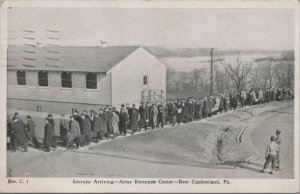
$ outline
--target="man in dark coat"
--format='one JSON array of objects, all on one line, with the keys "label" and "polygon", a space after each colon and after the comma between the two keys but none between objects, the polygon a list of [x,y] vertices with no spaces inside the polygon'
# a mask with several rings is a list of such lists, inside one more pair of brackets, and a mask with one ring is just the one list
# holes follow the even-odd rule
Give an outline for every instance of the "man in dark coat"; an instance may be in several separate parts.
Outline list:
[{"label": "man in dark coat", "polygon": [[13,147],[14,149],[15,147],[15,132],[12,127],[12,123],[9,114],[7,117],[7,135],[9,138],[8,149],[11,149],[9,150],[14,151]]},{"label": "man in dark coat", "polygon": [[131,128],[130,125],[131,125],[130,121],[132,120],[132,109],[127,102],[126,106],[126,110],[128,115],[128,122],[126,128],[127,129]]},{"label": "man in dark coat", "polygon": [[80,127],[80,131],[82,135],[83,132],[82,125],[82,119],[79,114],[79,111],[77,110],[75,110],[73,114],[75,122],[76,121],[77,121]]},{"label": "man in dark coat", "polygon": [[51,143],[54,148],[58,147],[57,146],[57,142],[55,132],[55,120],[54,122],[52,114],[48,114],[47,119],[48,117],[48,121],[52,126],[52,130],[53,128],[52,133],[52,140],[51,138],[52,143]]},{"label": "man in dark coat", "polygon": [[127,112],[126,112],[124,107],[122,107],[119,114],[119,126],[121,136],[123,133],[126,137],[126,127],[127,129],[126,125],[127,127],[128,116]]},{"label": "man in dark coat", "polygon": [[30,140],[34,143],[36,149],[37,148],[39,147],[39,143],[36,138],[35,133],[35,124],[33,120],[32,120],[30,115],[27,115],[27,123],[26,128],[27,126],[27,133],[29,136]]},{"label": "man in dark coat", "polygon": [[199,101],[197,100],[195,104],[195,110],[194,115],[194,119],[198,121],[200,118],[200,106],[201,106]]},{"label": "man in dark coat", "polygon": [[61,114],[60,123],[59,122],[60,130],[60,139],[62,140],[63,144],[63,146],[67,146],[67,141],[68,125],[68,121],[66,119],[64,114]]},{"label": "man in dark coat", "polygon": [[149,120],[149,112],[147,104],[146,107],[143,103],[139,108],[140,120],[140,131],[143,126],[145,129],[146,131],[148,126]]},{"label": "man in dark coat", "polygon": [[109,136],[107,128],[107,120],[106,113],[106,109],[104,109],[104,112],[101,108],[99,111],[99,116],[100,130],[100,134],[102,134],[101,137],[106,137],[108,140]]},{"label": "man in dark coat", "polygon": [[94,112],[96,113],[92,113],[90,118],[91,122],[91,129],[93,133],[93,136],[96,140],[96,142],[99,142],[100,139],[102,139],[101,128],[100,123],[100,119],[98,113]]},{"label": "man in dark coat", "polygon": [[80,127],[78,122],[74,120],[74,116],[70,116],[69,128],[68,135],[68,144],[67,142],[68,148],[74,149],[73,144],[74,143],[76,144],[76,148],[78,149],[80,144],[80,142],[79,138],[81,134],[80,133]]},{"label": "man in dark coat", "polygon": [[182,111],[181,112],[181,116],[183,123],[187,123],[188,115],[188,109],[185,102],[182,102],[181,107]]},{"label": "man in dark coat", "polygon": [[136,108],[136,106],[137,105],[133,104],[132,111],[132,116],[130,121],[131,125],[131,127],[130,125],[132,131],[131,135],[132,135],[137,131],[138,127],[138,125],[139,115],[140,117],[139,112]]},{"label": "man in dark coat", "polygon": [[108,108],[108,111],[106,113],[107,121],[107,125],[108,135],[111,136],[109,135],[113,134],[113,132],[112,117],[113,117],[112,108]]},{"label": "man in dark coat", "polygon": [[54,147],[56,147],[52,145],[53,143],[53,127],[49,120],[48,116],[45,120],[46,124],[45,125],[44,142],[44,147],[46,148],[45,152],[50,152],[50,148],[51,146]]},{"label": "man in dark coat", "polygon": [[87,145],[89,145],[91,140],[91,125],[89,117],[87,115],[83,113],[81,116],[82,116],[82,123],[83,135],[85,135]]},{"label": "man in dark coat", "polygon": [[168,114],[168,109],[164,102],[162,102],[162,104],[158,106],[158,119],[157,126],[158,128],[160,124],[163,129],[164,127],[164,126],[166,123],[166,118]]},{"label": "man in dark coat", "polygon": [[28,138],[26,134],[26,126],[22,120],[18,117],[18,114],[15,114],[15,118],[14,116],[12,126],[14,133],[15,131],[15,138],[13,150],[14,151],[16,150],[16,146],[22,146],[24,147],[24,151],[27,152],[28,150]]},{"label": "man in dark coat", "polygon": [[188,100],[187,106],[188,112],[188,122],[189,122],[193,121],[194,117],[195,107],[195,105],[191,98]]},{"label": "man in dark coat", "polygon": [[177,118],[178,110],[175,104],[173,104],[171,112],[172,120],[172,125],[174,126],[177,121]]}]

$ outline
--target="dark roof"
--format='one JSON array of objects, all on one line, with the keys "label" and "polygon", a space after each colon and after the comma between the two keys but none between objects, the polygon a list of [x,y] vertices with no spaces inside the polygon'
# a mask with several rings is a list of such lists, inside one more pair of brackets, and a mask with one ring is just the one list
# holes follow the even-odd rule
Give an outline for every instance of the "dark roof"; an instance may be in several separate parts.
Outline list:
[{"label": "dark roof", "polygon": [[139,46],[119,46],[97,47],[66,47],[50,46],[46,47],[24,46],[8,46],[8,69],[31,70],[59,71],[94,72],[107,72],[113,67],[124,59],[129,55],[139,48]]}]

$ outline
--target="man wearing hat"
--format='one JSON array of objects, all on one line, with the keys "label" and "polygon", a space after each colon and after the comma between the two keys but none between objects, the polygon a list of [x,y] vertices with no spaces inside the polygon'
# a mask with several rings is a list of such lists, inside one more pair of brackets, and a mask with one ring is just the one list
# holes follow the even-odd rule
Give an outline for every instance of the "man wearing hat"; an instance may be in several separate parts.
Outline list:
[{"label": "man wearing hat", "polygon": [[15,147],[20,145],[24,147],[24,151],[27,152],[28,150],[28,138],[26,134],[26,126],[23,121],[19,118],[18,113],[15,113],[13,119],[12,128],[15,133],[15,140],[13,146],[13,151],[17,150],[15,149],[17,148]]},{"label": "man wearing hat", "polygon": [[50,113],[47,115],[48,121],[52,126],[52,136],[51,141],[52,141],[51,145],[55,148],[57,147],[57,143],[55,135],[55,121],[53,119],[53,115]]},{"label": "man wearing hat", "polygon": [[61,114],[60,123],[59,122],[60,130],[60,138],[63,142],[63,146],[66,146],[67,144],[67,138],[66,138],[68,131],[68,123],[67,119],[66,119],[64,114]]},{"label": "man wearing hat", "polygon": [[36,148],[40,147],[39,146],[39,144],[35,136],[35,124],[33,120],[32,120],[30,115],[27,115],[27,126],[26,124],[27,128],[27,132],[31,141],[33,142]]},{"label": "man wearing hat", "polygon": [[132,110],[132,114],[130,122],[131,124],[130,123],[130,127],[132,131],[131,135],[132,133],[132,135],[137,131],[138,127],[138,123],[139,117],[140,116],[135,104],[133,104],[132,107],[131,112]]},{"label": "man wearing hat", "polygon": [[50,148],[51,146],[55,148],[56,146],[57,145],[53,145],[53,126],[50,122],[50,120],[47,116],[45,119],[45,126],[44,141],[44,147],[46,148],[45,152],[50,152]]}]

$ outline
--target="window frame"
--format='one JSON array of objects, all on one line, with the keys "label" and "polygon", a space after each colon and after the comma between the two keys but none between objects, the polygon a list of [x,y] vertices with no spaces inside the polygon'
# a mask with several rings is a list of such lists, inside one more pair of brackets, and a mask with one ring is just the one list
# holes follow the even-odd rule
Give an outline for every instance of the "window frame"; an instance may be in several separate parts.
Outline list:
[{"label": "window frame", "polygon": [[[85,88],[88,90],[97,90],[98,88],[98,77],[97,73],[87,73],[85,74],[86,76],[86,81]],[[89,79],[88,80],[88,75],[92,75],[95,76],[95,80]],[[93,87],[89,87],[92,85],[90,84],[95,84],[95,88]]]},{"label": "window frame", "polygon": [[[26,75],[26,71],[24,70],[17,70],[16,74],[17,78],[17,85],[20,86],[26,86],[27,84]],[[24,77],[20,77],[18,74],[20,73],[24,73]],[[21,80],[21,82],[24,81],[24,84],[20,83]]]},{"label": "window frame", "polygon": [[[38,71],[38,86],[41,87],[49,87],[49,75],[48,71]],[[48,76],[45,78],[40,78],[40,73],[41,73],[45,74],[44,73]],[[40,81],[45,81],[46,84],[45,85],[41,85],[42,82]]]},{"label": "window frame", "polygon": [[[64,88],[71,88],[73,87],[72,82],[72,73],[70,72],[61,72],[61,87]],[[66,76],[70,76],[69,78],[65,79],[63,79],[63,74],[68,75]],[[67,83],[67,85],[62,84],[64,83]]]},{"label": "window frame", "polygon": [[[143,75],[143,85],[146,86],[148,85],[148,75]],[[145,80],[145,78],[146,78],[146,79]]]}]

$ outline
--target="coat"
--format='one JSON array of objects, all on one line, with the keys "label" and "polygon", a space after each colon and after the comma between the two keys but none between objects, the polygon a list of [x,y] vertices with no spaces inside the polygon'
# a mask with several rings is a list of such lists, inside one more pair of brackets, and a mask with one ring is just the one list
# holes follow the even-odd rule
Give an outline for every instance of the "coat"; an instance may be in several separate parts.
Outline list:
[{"label": "coat", "polygon": [[171,114],[172,118],[172,122],[177,122],[177,115],[178,111],[177,107],[172,107]]},{"label": "coat", "polygon": [[91,118],[91,130],[93,134],[94,137],[97,137],[97,133],[100,132],[101,128],[100,124],[100,120],[99,116],[93,116],[95,117]]},{"label": "coat", "polygon": [[108,131],[107,130],[107,118],[105,113],[99,114],[99,118],[98,116],[99,119],[100,129],[105,135]]},{"label": "coat", "polygon": [[91,126],[90,119],[87,117],[85,117],[82,121],[82,126],[83,134],[86,135],[90,135],[91,133]]},{"label": "coat", "polygon": [[17,143],[21,145],[26,143],[28,142],[28,138],[26,134],[26,126],[23,122],[22,120],[18,119],[18,120],[13,122],[12,127],[15,132],[15,139],[17,142]]},{"label": "coat", "polygon": [[121,129],[125,129],[125,128],[127,124],[128,119],[128,115],[126,111],[121,111],[119,115],[119,121],[120,127]]},{"label": "coat", "polygon": [[113,129],[112,122],[113,113],[112,112],[108,112],[106,113],[107,121],[107,127],[108,133],[113,133]]},{"label": "coat", "polygon": [[131,130],[133,130],[133,131],[137,129],[138,127],[139,113],[137,109],[136,108],[132,108],[132,116],[130,121],[131,125],[130,128],[131,126]]},{"label": "coat", "polygon": [[27,132],[30,138],[36,137],[35,136],[35,123],[30,119],[29,121],[28,119],[27,126]]},{"label": "coat", "polygon": [[62,139],[66,137],[64,136],[67,135],[68,129],[68,123],[66,119],[61,119],[60,122],[60,136]]},{"label": "coat", "polygon": [[147,106],[145,107],[141,107],[143,106],[139,107],[140,118],[141,122],[146,122],[147,119],[148,121],[150,117],[149,116],[149,111]]},{"label": "coat", "polygon": [[119,126],[118,128],[119,124],[119,117],[114,111],[112,114],[112,124],[113,134],[118,134],[119,132]]},{"label": "coat", "polygon": [[44,141],[44,146],[46,147],[50,147],[52,142],[53,136],[53,125],[49,122],[47,122],[45,126]]},{"label": "coat", "polygon": [[79,137],[80,135],[80,127],[78,122],[76,121],[70,121],[69,124],[69,141],[73,141],[74,139]]}]

